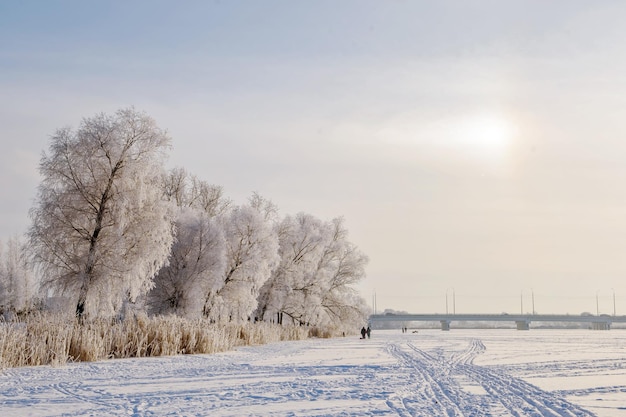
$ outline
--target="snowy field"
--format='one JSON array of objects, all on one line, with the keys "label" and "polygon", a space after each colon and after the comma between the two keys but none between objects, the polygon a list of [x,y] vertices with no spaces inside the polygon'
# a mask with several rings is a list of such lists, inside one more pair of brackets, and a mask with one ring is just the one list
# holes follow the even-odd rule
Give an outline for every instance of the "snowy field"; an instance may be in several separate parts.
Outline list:
[{"label": "snowy field", "polygon": [[454,330],[420,330],[418,334],[395,331],[376,331],[370,340],[360,340],[356,337],[283,343],[244,348],[224,354],[116,360],[94,363],[73,364],[57,368],[43,367],[2,370],[0,376],[0,416],[274,416],[321,416],[325,415],[396,416],[626,416],[626,331],[554,330]]}]

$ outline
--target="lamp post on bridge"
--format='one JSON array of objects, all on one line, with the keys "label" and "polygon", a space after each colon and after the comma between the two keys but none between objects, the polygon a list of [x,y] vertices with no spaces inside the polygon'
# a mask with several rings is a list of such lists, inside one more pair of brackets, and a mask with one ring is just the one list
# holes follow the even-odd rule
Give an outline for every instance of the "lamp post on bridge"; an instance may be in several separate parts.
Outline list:
[{"label": "lamp post on bridge", "polygon": [[[535,313],[535,307],[534,294],[534,290],[531,288],[530,287],[531,295],[532,309],[531,314],[534,315]],[[523,316],[524,313],[523,308],[523,294],[524,290],[522,289],[520,293],[520,312]]]},{"label": "lamp post on bridge", "polygon": [[451,288],[452,291],[452,298],[453,310],[453,314],[456,314],[455,292],[455,291],[453,287],[451,287],[446,289],[446,314],[449,314],[448,303],[448,293]]},{"label": "lamp post on bridge", "polygon": [[614,288],[611,288],[613,293],[613,316],[616,316],[616,305],[615,296],[615,292]]}]

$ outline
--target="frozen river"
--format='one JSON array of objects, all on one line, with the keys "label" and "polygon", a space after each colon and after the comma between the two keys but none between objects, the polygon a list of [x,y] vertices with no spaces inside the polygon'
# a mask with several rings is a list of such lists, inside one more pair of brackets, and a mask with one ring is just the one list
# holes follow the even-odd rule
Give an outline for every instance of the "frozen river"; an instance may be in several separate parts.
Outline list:
[{"label": "frozen river", "polygon": [[244,348],[224,354],[117,360],[94,363],[72,364],[58,368],[44,367],[3,370],[0,375],[0,416],[85,416],[316,416],[333,415],[384,416],[590,416],[608,417],[626,416],[626,331],[554,330],[455,330],[448,332],[429,330],[403,334],[399,331],[376,331],[368,341],[355,337],[283,343]]}]

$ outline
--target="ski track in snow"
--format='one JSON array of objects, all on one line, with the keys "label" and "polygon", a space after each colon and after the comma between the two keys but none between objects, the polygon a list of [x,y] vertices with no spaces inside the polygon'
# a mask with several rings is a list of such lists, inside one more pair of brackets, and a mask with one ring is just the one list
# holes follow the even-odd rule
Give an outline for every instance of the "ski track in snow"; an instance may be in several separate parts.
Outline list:
[{"label": "ski track in snow", "polygon": [[[37,367],[5,370],[0,373],[0,416],[81,416],[85,415],[134,416],[347,416],[501,417],[510,416],[596,417],[591,410],[568,400],[602,394],[619,395],[626,401],[626,384],[546,391],[524,380],[525,375],[574,375],[611,370],[626,375],[626,360],[600,359],[596,361],[575,360],[543,361],[528,363],[477,365],[475,361],[489,350],[480,336],[480,331],[475,331],[471,337],[446,340],[446,335],[432,333],[433,337],[409,336],[387,333],[366,341],[350,338],[291,342],[244,348],[224,354],[117,360],[53,367]],[[625,411],[615,406],[613,413]]]},{"label": "ski track in snow", "polygon": [[[433,356],[419,349],[411,343],[407,344],[408,351],[400,349],[398,345],[391,344],[388,348],[391,354],[396,357],[407,367],[415,372],[417,392],[411,402],[415,404],[414,410],[409,410],[409,415],[426,415],[461,416],[486,416],[501,415],[524,416],[557,416],[572,417],[577,416],[586,417],[594,414],[569,403],[557,395],[543,391],[538,388],[519,379],[498,371],[473,365],[474,358],[486,349],[481,340],[473,340],[465,351],[453,354],[450,358],[439,356]],[[457,380],[466,377],[484,389],[488,395],[472,395],[463,391]],[[435,407],[427,400],[436,398]]]}]

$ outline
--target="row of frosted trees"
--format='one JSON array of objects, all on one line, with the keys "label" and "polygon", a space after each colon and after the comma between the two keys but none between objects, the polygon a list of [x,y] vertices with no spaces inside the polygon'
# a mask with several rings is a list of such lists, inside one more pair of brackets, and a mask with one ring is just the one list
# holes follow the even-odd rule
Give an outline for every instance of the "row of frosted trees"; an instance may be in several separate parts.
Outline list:
[{"label": "row of frosted trees", "polygon": [[338,327],[353,326],[364,318],[366,305],[353,286],[364,278],[367,259],[349,240],[341,218],[324,222],[309,214],[281,217],[272,202],[254,194],[245,205],[236,206],[223,195],[222,188],[210,184],[179,168],[166,172],[163,165],[171,139],[151,118],[131,108],[108,115],[102,114],[82,121],[77,130],[60,129],[52,137],[49,152],[43,155],[40,164],[41,182],[36,203],[31,212],[32,224],[28,232],[27,251],[37,268],[41,289],[82,318],[121,316],[131,310],[141,310],[153,314],[173,314],[190,318],[207,317],[216,322],[258,320]]},{"label": "row of frosted trees", "polygon": [[155,277],[155,287],[148,295],[148,304],[154,313],[171,313],[189,317],[206,316],[216,321],[238,321],[250,319],[281,322],[286,315],[291,322],[324,325],[360,319],[363,313],[363,303],[354,292],[353,285],[363,278],[367,258],[347,240],[347,233],[341,219],[324,222],[309,214],[302,213],[280,219],[272,203],[255,194],[245,206],[231,207],[222,197],[222,190],[190,176],[183,169],[176,169],[166,176],[165,186],[167,199],[176,205],[175,227],[177,234],[168,265],[161,269]]}]

